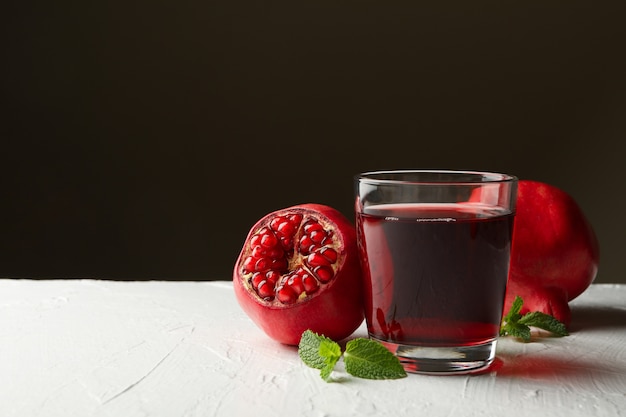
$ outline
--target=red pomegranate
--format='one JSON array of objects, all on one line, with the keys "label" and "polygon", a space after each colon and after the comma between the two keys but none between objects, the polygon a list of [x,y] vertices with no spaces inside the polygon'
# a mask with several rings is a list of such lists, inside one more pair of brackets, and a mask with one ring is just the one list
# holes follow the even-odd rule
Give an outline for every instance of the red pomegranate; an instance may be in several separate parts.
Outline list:
[{"label": "red pomegranate", "polygon": [[520,295],[525,302],[523,311],[540,311],[552,315],[567,325],[571,322],[568,302],[575,298],[588,288],[596,277],[599,261],[599,246],[597,238],[591,225],[574,198],[562,190],[552,185],[536,181],[519,180],[517,207],[511,254],[509,283],[505,305],[505,312],[509,309],[516,295]]},{"label": "red pomegranate", "polygon": [[236,298],[243,309],[253,321],[273,339],[284,344],[297,345],[303,332],[308,329],[336,340],[344,339],[353,333],[363,320],[361,274],[354,226],[336,209],[321,204],[303,204],[276,211],[265,216],[252,227],[234,267],[233,282]]}]

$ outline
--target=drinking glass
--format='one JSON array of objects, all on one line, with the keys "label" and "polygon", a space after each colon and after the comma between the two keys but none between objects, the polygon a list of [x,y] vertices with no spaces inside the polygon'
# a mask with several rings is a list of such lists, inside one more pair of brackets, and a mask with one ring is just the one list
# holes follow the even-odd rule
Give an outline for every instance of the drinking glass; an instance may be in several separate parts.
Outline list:
[{"label": "drinking glass", "polygon": [[468,373],[484,369],[494,361],[508,277],[510,252],[514,220],[518,178],[511,175],[487,172],[439,170],[397,170],[361,173],[355,177],[357,231],[364,281],[366,323],[369,337],[379,341],[397,356],[408,372],[438,374]]}]

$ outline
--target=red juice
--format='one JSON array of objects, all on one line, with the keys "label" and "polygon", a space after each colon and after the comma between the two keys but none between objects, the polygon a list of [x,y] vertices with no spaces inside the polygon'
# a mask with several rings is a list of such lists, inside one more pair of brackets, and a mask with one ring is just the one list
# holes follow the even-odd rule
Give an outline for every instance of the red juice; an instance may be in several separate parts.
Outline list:
[{"label": "red juice", "polygon": [[366,320],[370,337],[400,344],[428,346],[470,346],[482,344],[495,339],[499,331],[509,266],[510,248],[513,226],[513,214],[509,211],[472,203],[460,204],[396,204],[369,206],[356,216],[365,278]]}]

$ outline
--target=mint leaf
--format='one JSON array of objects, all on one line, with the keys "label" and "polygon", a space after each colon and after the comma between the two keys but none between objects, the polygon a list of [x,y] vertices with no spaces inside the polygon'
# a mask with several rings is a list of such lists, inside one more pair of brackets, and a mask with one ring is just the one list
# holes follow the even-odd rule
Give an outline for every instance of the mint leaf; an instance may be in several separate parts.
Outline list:
[{"label": "mint leaf", "polygon": [[504,321],[509,322],[514,322],[518,321],[521,317],[520,312],[523,305],[523,300],[520,296],[516,296],[509,311],[505,317],[504,316]]},{"label": "mint leaf", "polygon": [[323,379],[328,382],[330,378],[331,373],[341,356],[341,349],[339,345],[335,342],[325,337],[320,343],[319,349],[319,353],[321,357],[323,357],[325,366],[321,369],[320,374]]},{"label": "mint leaf", "polygon": [[550,332],[559,337],[568,335],[569,334],[565,325],[552,316],[539,311],[531,312],[521,315],[520,312],[523,305],[523,299],[517,295],[509,311],[504,317],[500,332],[500,336],[510,335],[521,339],[525,342],[531,341],[531,331],[530,327],[536,327]]},{"label": "mint leaf", "polygon": [[333,369],[341,356],[341,349],[338,344],[325,336],[316,334],[310,330],[306,330],[301,337],[298,348],[298,353],[300,357],[307,366],[316,369],[320,369],[320,374],[324,380],[328,382]]},{"label": "mint leaf", "polygon": [[560,337],[569,335],[566,326],[561,322],[554,318],[553,316],[538,311],[536,312],[531,312],[526,314],[520,319],[518,323],[528,326],[535,327],[548,331],[552,333],[556,336]]},{"label": "mint leaf", "polygon": [[500,333],[501,336],[505,336],[508,335],[522,339],[525,342],[529,342],[531,339],[531,334],[530,329],[528,326],[514,322],[507,322],[503,327]]},{"label": "mint leaf", "polygon": [[325,336],[321,336],[315,333],[310,330],[306,330],[301,337],[298,348],[298,353],[300,357],[307,366],[317,369],[323,369],[326,365],[325,358],[320,353],[320,344],[325,340],[335,343],[330,339],[326,338]]},{"label": "mint leaf", "polygon": [[346,371],[350,374],[357,377],[369,379],[396,379],[406,377],[407,375],[398,358],[381,344],[373,340],[362,338],[358,338],[352,340],[347,343],[344,355],[344,360]]}]

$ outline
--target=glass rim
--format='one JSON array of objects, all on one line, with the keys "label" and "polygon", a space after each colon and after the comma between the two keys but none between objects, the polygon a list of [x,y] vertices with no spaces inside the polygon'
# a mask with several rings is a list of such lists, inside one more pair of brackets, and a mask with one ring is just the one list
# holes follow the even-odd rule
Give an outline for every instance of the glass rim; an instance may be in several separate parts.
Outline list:
[{"label": "glass rim", "polygon": [[[518,180],[517,176],[491,171],[469,170],[437,169],[400,169],[396,170],[380,170],[363,172],[356,175],[355,178],[359,182],[371,184],[404,184],[427,185],[470,185],[494,183],[505,183],[514,182]],[[403,176],[419,175],[423,174],[424,178],[400,178]],[[435,178],[436,175],[446,176],[448,178]],[[472,177],[472,179],[459,179],[463,176],[468,177]],[[398,178],[385,178],[385,176],[394,176]]]}]

